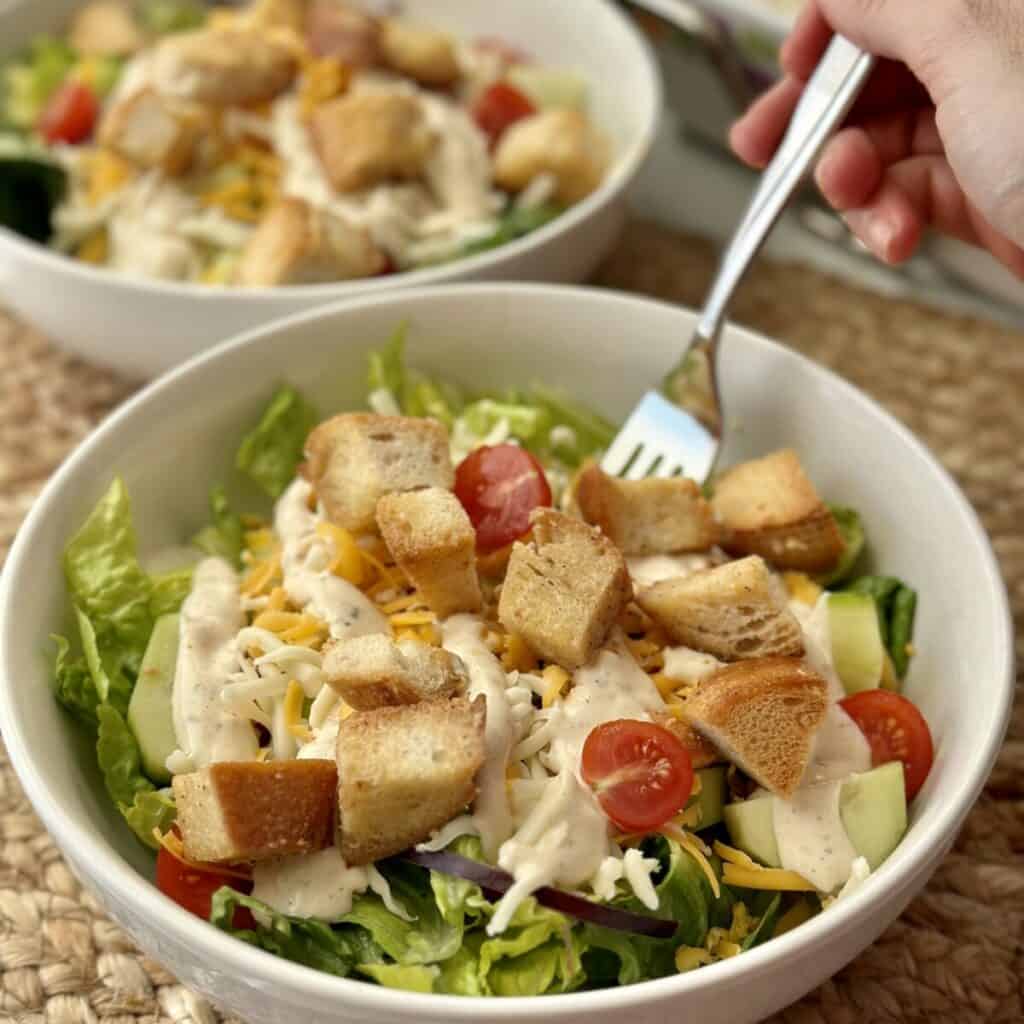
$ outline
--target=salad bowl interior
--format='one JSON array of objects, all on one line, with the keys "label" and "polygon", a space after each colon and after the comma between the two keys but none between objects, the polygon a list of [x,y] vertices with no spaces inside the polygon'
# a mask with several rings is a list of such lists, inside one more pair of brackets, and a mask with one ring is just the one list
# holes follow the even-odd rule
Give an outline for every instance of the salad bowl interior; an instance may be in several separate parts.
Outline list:
[{"label": "salad bowl interior", "polygon": [[61,571],[61,549],[116,474],[129,488],[143,558],[186,541],[204,522],[210,484],[234,479],[235,498],[253,508],[258,500],[231,475],[234,447],[282,380],[297,386],[325,413],[365,406],[366,356],[407,321],[409,363],[477,390],[544,382],[620,422],[642,392],[677,360],[679,339],[688,337],[694,314],[676,307],[598,291],[527,285],[464,285],[371,298],[293,317],[199,357],[147,389],[115,414],[68,460],[37,501],[6,564],[0,594],[0,723],[9,754],[35,807],[73,867],[144,949],[225,1008],[259,1024],[303,1013],[310,1022],[359,1021],[527,1020],[541,1012],[553,1019],[662,1021],[684,1012],[707,1022],[754,1021],[787,1004],[833,973],[879,935],[927,880],[980,792],[1003,737],[1012,691],[1012,638],[1005,594],[989,543],[966,499],[928,451],[880,407],[829,372],[754,333],[731,328],[723,349],[724,392],[730,423],[725,465],[793,446],[826,500],[858,508],[867,529],[873,568],[911,580],[920,595],[913,664],[904,689],[925,715],[936,740],[936,760],[926,785],[911,807],[909,832],[894,853],[856,892],[803,926],[741,956],[683,975],[616,989],[547,997],[541,1006],[525,998],[481,999],[403,993],[318,973],[251,948],[182,911],[152,886],[153,855],[132,837],[103,791],[90,746],[52,698],[50,633],[65,632],[69,617]]},{"label": "salad bowl interior", "polygon": [[[517,0],[515,4],[483,5],[467,0],[419,0],[393,6],[412,21],[446,31],[460,40],[498,39],[530,55],[542,67],[566,69],[585,84],[587,116],[609,141],[612,155],[599,187],[546,224],[498,247],[445,262],[356,280],[263,287],[214,286],[143,277],[83,263],[0,227],[0,294],[10,307],[61,345],[86,358],[133,376],[152,377],[231,335],[276,318],[354,295],[454,280],[583,280],[610,250],[624,221],[626,192],[642,167],[657,131],[662,90],[655,61],[639,31],[612,0],[581,0],[552,6],[541,0]],[[84,0],[3,0],[0,4],[0,59],[14,57],[42,33],[59,34]]]}]

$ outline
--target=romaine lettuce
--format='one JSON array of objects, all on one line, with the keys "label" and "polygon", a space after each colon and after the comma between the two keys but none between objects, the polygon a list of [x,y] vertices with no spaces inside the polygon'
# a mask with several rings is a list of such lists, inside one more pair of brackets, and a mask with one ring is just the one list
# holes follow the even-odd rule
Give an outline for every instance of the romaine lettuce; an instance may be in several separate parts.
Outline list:
[{"label": "romaine lettuce", "polygon": [[55,659],[55,674],[56,696],[61,705],[85,726],[95,729],[98,725],[97,710],[99,697],[84,655],[71,656],[69,642],[65,637],[54,634],[52,638],[58,647]]},{"label": "romaine lettuce", "polygon": [[239,567],[244,543],[244,529],[240,516],[232,510],[228,499],[223,487],[218,486],[211,489],[210,504],[211,523],[202,529],[193,540],[194,545],[200,548],[206,554],[223,558],[235,566]]},{"label": "romaine lettuce", "polygon": [[316,410],[296,389],[283,384],[273,397],[255,428],[243,440],[236,455],[236,467],[247,475],[272,497],[278,498],[292,480],[303,457],[303,450],[307,436],[319,418]]}]

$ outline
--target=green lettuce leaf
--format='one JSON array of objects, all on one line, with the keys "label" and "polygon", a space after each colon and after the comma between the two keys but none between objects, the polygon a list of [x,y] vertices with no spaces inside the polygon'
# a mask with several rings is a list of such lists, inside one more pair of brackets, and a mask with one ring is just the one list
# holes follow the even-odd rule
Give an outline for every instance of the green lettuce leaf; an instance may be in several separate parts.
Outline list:
[{"label": "green lettuce leaf", "polygon": [[490,250],[515,240],[545,225],[558,216],[565,208],[555,203],[547,203],[529,207],[512,206],[501,216],[494,231],[485,237],[466,243],[458,255],[459,258]]},{"label": "green lettuce leaf", "polygon": [[[210,919],[212,924],[244,941],[289,960],[338,976],[348,976],[358,964],[364,971],[368,965],[383,962],[382,952],[365,929],[355,927],[334,928],[321,921],[291,917],[281,914],[259,901],[225,886],[213,894]],[[247,907],[252,913],[258,925],[253,929],[236,929],[232,924],[238,907]]]},{"label": "green lettuce leaf", "polygon": [[432,993],[441,973],[440,968],[435,965],[382,964],[361,964],[356,967],[357,971],[386,987],[424,993]]},{"label": "green lettuce leaf", "polygon": [[283,384],[272,399],[255,428],[243,439],[236,457],[236,467],[247,475],[272,497],[278,498],[292,480],[302,459],[306,438],[318,421],[318,412],[296,389]]},{"label": "green lettuce leaf", "polygon": [[462,415],[463,420],[472,433],[480,437],[486,437],[502,419],[507,422],[512,435],[525,444],[547,441],[551,425],[549,413],[542,406],[495,401],[490,398],[483,398],[467,406]]},{"label": "green lettuce leaf", "polygon": [[369,392],[380,391],[388,391],[400,406],[406,384],[405,347],[408,325],[402,322],[396,329],[387,343],[369,354],[367,384]]},{"label": "green lettuce leaf", "polygon": [[772,937],[780,913],[781,901],[781,894],[777,892],[759,892],[752,900],[749,896],[746,901],[750,912],[759,918],[758,926],[742,941],[741,946],[742,950],[748,950]]},{"label": "green lettuce leaf", "polygon": [[113,648],[124,662],[136,671],[153,625],[153,617],[149,605],[152,588],[151,580],[139,564],[129,498],[123,480],[117,478],[67,545],[64,554],[64,570],[73,603],[89,618],[101,649]]},{"label": "green lettuce leaf", "polygon": [[101,704],[96,711],[99,722],[97,745],[97,756],[108,793],[123,813],[134,804],[137,793],[151,793],[155,787],[142,772],[140,751],[138,742],[118,710],[108,704]]},{"label": "green lettuce leaf", "polygon": [[142,841],[153,848],[157,845],[154,836],[154,828],[165,834],[174,823],[176,816],[176,804],[167,790],[139,790],[135,795],[132,804],[123,811],[127,823]]},{"label": "green lettuce leaf", "polygon": [[818,578],[818,582],[824,587],[834,587],[845,581],[851,574],[865,546],[866,536],[859,513],[853,508],[831,505],[830,508],[844,542],[844,550],[836,566],[828,573]]},{"label": "green lettuce leaf", "polygon": [[191,588],[193,569],[188,567],[161,574],[152,578],[152,591],[150,601],[150,609],[154,622],[163,615],[179,611]]},{"label": "green lettuce leaf", "polygon": [[209,555],[223,558],[238,568],[241,563],[241,555],[244,544],[244,527],[240,516],[231,509],[229,501],[223,487],[217,486],[212,489],[210,496],[211,523],[205,527],[195,536],[193,543],[205,553]]},{"label": "green lettuce leaf", "polygon": [[[96,632],[88,616],[77,605],[75,610],[84,657],[100,701],[111,706],[122,715],[126,716],[138,666],[134,659],[134,651],[123,649],[113,641],[101,652]],[[125,666],[128,657],[132,660],[131,666]],[[134,670],[132,675],[125,674]]]},{"label": "green lettuce leaf", "polygon": [[435,982],[435,991],[449,994],[473,996],[481,996],[486,994],[479,973],[479,962],[480,948],[485,936],[481,931],[466,933],[462,946],[454,955],[439,965],[440,973]]},{"label": "green lettuce leaf", "polygon": [[99,697],[90,671],[84,655],[72,656],[70,652],[70,644],[65,637],[54,634],[51,637],[57,645],[55,669],[56,697],[60,704],[79,721],[88,727],[95,729],[98,725],[97,708]]}]

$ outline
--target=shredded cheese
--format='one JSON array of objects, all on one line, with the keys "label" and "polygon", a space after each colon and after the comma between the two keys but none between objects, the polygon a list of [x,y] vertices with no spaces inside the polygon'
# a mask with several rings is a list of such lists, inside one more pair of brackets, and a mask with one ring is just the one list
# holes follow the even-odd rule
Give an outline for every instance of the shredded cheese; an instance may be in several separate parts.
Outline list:
[{"label": "shredded cheese", "polygon": [[815,892],[815,887],[803,877],[795,872],[782,869],[766,868],[758,866],[752,869],[727,862],[723,866],[723,880],[731,886],[764,890]]},{"label": "shredded cheese", "polygon": [[366,565],[355,539],[348,530],[328,522],[319,522],[316,528],[318,535],[330,541],[335,551],[335,556],[327,570],[355,586],[361,586],[366,578]]},{"label": "shredded cheese", "polygon": [[304,697],[304,692],[299,682],[294,679],[290,679],[284,700],[284,717],[289,733],[301,742],[308,742],[314,737],[302,720],[302,712]]},{"label": "shredded cheese", "polygon": [[107,231],[101,228],[88,236],[76,250],[76,255],[79,260],[95,265],[106,265],[109,255],[109,241]]},{"label": "shredded cheese", "polygon": [[727,845],[716,839],[713,844],[713,850],[724,862],[731,863],[744,868],[757,869],[761,867],[750,857],[745,853],[733,847]]},{"label": "shredded cheese", "polygon": [[787,910],[778,920],[773,933],[773,938],[783,934],[804,923],[815,915],[815,910],[808,900],[802,899]]},{"label": "shredded cheese", "polygon": [[541,674],[546,683],[542,698],[542,708],[548,708],[560,697],[570,679],[569,673],[558,665],[548,665]]},{"label": "shredded cheese", "polygon": [[274,553],[271,557],[256,563],[244,579],[240,588],[243,595],[249,597],[257,596],[268,590],[279,581],[281,574],[280,553]]},{"label": "shredded cheese", "polygon": [[503,649],[501,660],[503,668],[507,671],[532,672],[538,667],[537,657],[520,634],[513,631],[505,634],[502,641]]},{"label": "shredded cheese", "polygon": [[87,200],[92,207],[98,205],[103,199],[117,191],[136,175],[133,165],[108,149],[100,149],[91,157],[88,170]]},{"label": "shredded cheese", "polygon": [[351,70],[336,58],[326,57],[306,60],[299,90],[300,115],[307,119],[317,107],[342,94],[347,90],[351,77]]},{"label": "shredded cheese", "polygon": [[663,834],[679,843],[696,861],[708,880],[715,898],[719,898],[721,890],[718,879],[706,855],[707,849],[699,838],[691,833],[668,822],[660,830]]},{"label": "shredded cheese", "polygon": [[391,625],[396,628],[421,626],[431,624],[437,620],[433,612],[425,611],[413,611],[393,613],[390,617]]},{"label": "shredded cheese", "polygon": [[675,964],[678,972],[684,973],[713,962],[714,958],[708,950],[695,947],[681,946],[675,953]]},{"label": "shredded cheese", "polygon": [[809,606],[814,606],[823,591],[821,586],[814,582],[807,574],[799,572],[783,572],[782,577],[789,595],[792,599]]},{"label": "shredded cheese", "polygon": [[411,610],[424,604],[422,596],[419,592],[413,592],[380,604],[380,609],[384,614],[391,615],[397,612]]}]

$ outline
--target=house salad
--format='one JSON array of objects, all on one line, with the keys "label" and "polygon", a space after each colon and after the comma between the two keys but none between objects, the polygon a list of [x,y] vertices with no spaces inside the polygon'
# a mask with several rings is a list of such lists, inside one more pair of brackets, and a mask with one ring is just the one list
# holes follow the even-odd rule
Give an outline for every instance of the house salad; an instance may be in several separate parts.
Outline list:
[{"label": "house salad", "polygon": [[156,850],[156,885],[173,900],[243,941],[321,971],[414,991],[484,996],[537,995],[637,982],[712,965],[796,927],[865,883],[900,841],[933,757],[929,726],[900,689],[911,655],[915,592],[897,578],[859,573],[866,535],[855,510],[825,505],[792,449],[730,467],[705,488],[683,478],[625,481],[603,474],[596,461],[615,432],[600,416],[543,387],[478,395],[406,367],[402,332],[370,358],[367,410],[324,417],[296,389],[283,384],[237,449],[236,472],[267,492],[267,507],[236,509],[221,485],[212,491],[209,522],[185,549],[140,562],[126,487],[116,479],[66,547],[64,565],[77,636],[57,639],[56,698],[96,736],[98,763],[109,795],[139,839]]},{"label": "house salad", "polygon": [[90,0],[75,13],[64,35],[39,37],[0,69],[0,223],[86,262],[143,277],[217,285],[280,286],[359,279],[441,263],[494,248],[539,228],[599,187],[611,160],[611,145],[587,113],[587,84],[576,71],[545,66],[500,39],[460,39],[443,27],[421,23],[413,4],[380,11],[343,0],[261,0],[215,7],[193,0]]}]

